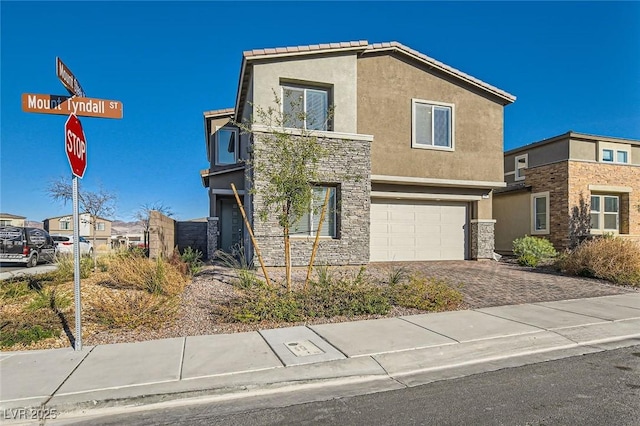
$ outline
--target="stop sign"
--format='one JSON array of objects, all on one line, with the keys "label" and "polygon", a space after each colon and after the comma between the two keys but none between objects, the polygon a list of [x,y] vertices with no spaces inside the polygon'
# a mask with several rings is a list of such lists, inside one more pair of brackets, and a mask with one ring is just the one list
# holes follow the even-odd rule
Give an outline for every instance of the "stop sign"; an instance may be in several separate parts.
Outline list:
[{"label": "stop sign", "polygon": [[87,145],[85,135],[80,121],[75,114],[71,114],[65,124],[65,143],[67,156],[73,175],[82,178],[86,170],[87,158]]}]

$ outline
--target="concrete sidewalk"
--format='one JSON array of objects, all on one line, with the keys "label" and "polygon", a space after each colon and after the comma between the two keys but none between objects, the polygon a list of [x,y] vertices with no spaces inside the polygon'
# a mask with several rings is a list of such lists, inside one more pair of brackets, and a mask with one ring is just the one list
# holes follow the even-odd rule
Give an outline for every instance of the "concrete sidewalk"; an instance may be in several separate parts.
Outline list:
[{"label": "concrete sidewalk", "polygon": [[0,407],[6,420],[20,409],[31,407],[53,410],[58,414],[96,413],[106,408],[149,404],[176,399],[214,397],[225,399],[311,388],[338,391],[340,386],[358,384],[362,393],[395,389],[487,371],[640,344],[640,292],[631,292],[626,294],[593,298],[528,304],[353,322],[284,328],[226,335],[210,335],[88,347],[78,352],[68,349],[22,352],[7,352],[0,354]]}]

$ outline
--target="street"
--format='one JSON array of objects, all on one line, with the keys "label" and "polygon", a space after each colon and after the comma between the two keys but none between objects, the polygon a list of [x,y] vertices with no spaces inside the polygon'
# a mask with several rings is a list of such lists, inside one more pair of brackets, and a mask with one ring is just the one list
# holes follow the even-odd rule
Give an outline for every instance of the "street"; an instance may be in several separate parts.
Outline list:
[{"label": "street", "polygon": [[339,425],[436,424],[440,425],[485,424],[528,425],[637,425],[640,417],[640,346],[627,348],[491,372],[394,391],[273,408],[283,404],[283,396],[275,396],[270,403],[256,403],[248,399],[209,404],[193,405],[116,415],[77,422],[66,420],[64,424],[135,425],[165,424],[276,425],[334,424]]}]

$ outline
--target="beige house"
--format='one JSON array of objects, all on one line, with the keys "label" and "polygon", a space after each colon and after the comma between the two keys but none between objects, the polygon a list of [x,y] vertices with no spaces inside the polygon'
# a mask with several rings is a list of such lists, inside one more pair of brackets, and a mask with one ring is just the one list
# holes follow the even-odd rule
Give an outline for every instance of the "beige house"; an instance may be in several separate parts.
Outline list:
[{"label": "beige house", "polygon": [[0,226],[11,226],[24,227],[25,223],[26,217],[4,213],[0,213]]},{"label": "beige house", "polygon": [[[363,264],[372,261],[479,259],[491,258],[494,250],[494,217],[492,213],[492,190],[503,187],[503,108],[516,99],[512,95],[397,42],[369,44],[365,41],[247,51],[243,53],[235,108],[204,112],[205,138],[210,166],[200,174],[210,198],[209,252],[251,244],[230,188],[232,181],[239,190],[267,265],[283,264],[281,231],[274,221],[263,222],[254,214],[262,199],[250,194],[250,189],[265,183],[243,163],[246,158],[261,161],[255,155],[270,130],[266,123],[255,122],[253,138],[241,133],[231,120],[240,122],[252,116],[254,107],[280,107],[274,101],[274,92],[281,99],[284,112],[303,112],[314,120],[285,123],[286,130],[296,135],[300,127],[313,132],[331,152],[320,167],[321,181],[316,184],[318,195],[330,191],[330,214],[321,231],[318,264]],[[293,263],[306,264],[316,231],[317,215],[312,211],[301,220],[299,233],[292,238]],[[336,110],[329,121],[326,111],[332,104]],[[290,97],[300,101],[297,105],[285,103]],[[355,180],[343,176],[359,176]]]},{"label": "beige house", "polygon": [[[95,232],[89,213],[80,213],[80,222],[79,235],[86,238],[92,242],[95,234],[95,249],[100,251],[111,249],[111,227],[112,221],[98,216],[95,225]],[[73,215],[48,218],[44,220],[44,229],[52,235],[73,235]]]},{"label": "beige house", "polygon": [[609,233],[640,241],[640,141],[570,132],[505,152],[504,157],[505,180],[508,187],[494,193],[493,208],[496,221],[496,250],[500,252],[511,252],[513,239],[527,235],[533,235],[548,238],[557,249],[565,249],[576,243],[585,236]]}]

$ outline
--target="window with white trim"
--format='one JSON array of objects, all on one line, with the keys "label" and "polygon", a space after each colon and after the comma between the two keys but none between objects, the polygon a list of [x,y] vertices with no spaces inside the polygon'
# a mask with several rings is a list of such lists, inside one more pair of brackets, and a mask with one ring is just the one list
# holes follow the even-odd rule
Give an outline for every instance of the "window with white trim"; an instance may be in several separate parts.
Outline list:
[{"label": "window with white trim", "polygon": [[337,188],[333,186],[314,186],[312,204],[309,212],[302,216],[293,228],[291,235],[300,236],[315,236],[316,234],[327,190],[329,190],[329,200],[321,228],[320,236],[337,238]]},{"label": "window with white trim", "polygon": [[625,164],[628,163],[628,152],[626,151],[618,150],[616,153],[616,162],[619,163]]},{"label": "window with white trim", "polygon": [[329,114],[329,89],[291,85],[281,85],[282,103],[282,109],[284,121],[284,127],[312,130],[320,130],[324,131],[331,130],[331,126]]},{"label": "window with white trim", "polygon": [[103,222],[97,222],[96,225],[96,230],[99,231],[105,231],[105,223]]},{"label": "window with white trim", "polygon": [[549,201],[549,192],[542,192],[542,193],[531,194],[532,217],[531,228],[531,234],[549,234],[549,220],[550,216]]},{"label": "window with white trim", "polygon": [[216,131],[215,138],[215,165],[225,165],[237,163],[238,157],[238,131],[234,128],[222,127]]},{"label": "window with white trim", "polygon": [[612,148],[605,148],[601,149],[600,160],[601,162],[614,163],[624,164],[628,164],[630,155],[628,150],[622,149],[616,149]]},{"label": "window with white trim", "polygon": [[450,104],[412,99],[412,148],[419,148],[454,150],[454,105]]},{"label": "window with white trim", "polygon": [[590,218],[591,230],[597,233],[604,232],[617,232],[619,229],[619,197],[611,195],[591,195],[590,212]]},{"label": "window with white trim", "polygon": [[71,222],[68,220],[60,220],[59,225],[60,230],[69,230],[71,229],[70,224]]},{"label": "window with white trim", "polygon": [[525,179],[525,171],[528,166],[528,154],[523,154],[515,157],[515,175],[514,180],[519,181]]}]

